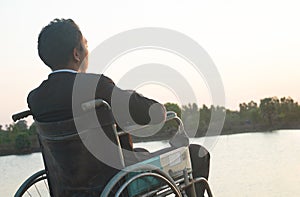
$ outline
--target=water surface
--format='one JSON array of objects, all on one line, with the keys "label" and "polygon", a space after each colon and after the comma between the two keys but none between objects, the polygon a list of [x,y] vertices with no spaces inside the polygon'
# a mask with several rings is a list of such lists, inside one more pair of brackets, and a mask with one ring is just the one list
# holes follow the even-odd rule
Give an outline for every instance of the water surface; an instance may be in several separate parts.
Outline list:
[{"label": "water surface", "polygon": [[[218,137],[218,141],[211,150],[211,165],[209,181],[213,192],[217,197],[242,196],[273,196],[300,196],[300,190],[299,186],[300,182],[300,130],[282,130],[277,132],[267,133],[254,133],[231,135]],[[35,153],[30,155],[18,156],[6,156],[0,157],[0,196],[12,196],[21,183],[29,176],[35,172],[43,168],[41,153]],[[145,147],[153,151],[169,145],[165,142],[149,142],[145,143],[136,144],[136,146]],[[197,138],[190,140],[194,143],[203,143],[203,138]]]}]

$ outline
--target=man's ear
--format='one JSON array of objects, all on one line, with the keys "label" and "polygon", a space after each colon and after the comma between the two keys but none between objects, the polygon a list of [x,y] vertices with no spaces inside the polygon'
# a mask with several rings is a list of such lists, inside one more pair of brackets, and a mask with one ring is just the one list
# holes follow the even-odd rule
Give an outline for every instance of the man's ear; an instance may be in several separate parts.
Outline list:
[{"label": "man's ear", "polygon": [[80,62],[81,61],[80,58],[80,54],[78,49],[76,48],[74,48],[73,51],[73,57],[76,62]]}]

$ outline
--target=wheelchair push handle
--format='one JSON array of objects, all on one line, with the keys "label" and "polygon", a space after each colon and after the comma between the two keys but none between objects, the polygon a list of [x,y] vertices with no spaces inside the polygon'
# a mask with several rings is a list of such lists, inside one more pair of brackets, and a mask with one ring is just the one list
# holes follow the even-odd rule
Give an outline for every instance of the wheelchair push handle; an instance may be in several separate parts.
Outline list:
[{"label": "wheelchair push handle", "polygon": [[101,99],[94,99],[96,100],[92,100],[81,104],[81,106],[82,110],[86,112],[91,110],[94,109],[101,107],[107,107],[110,111],[111,109],[111,108],[109,104],[105,101]]},{"label": "wheelchair push handle", "polygon": [[27,111],[23,111],[19,113],[12,115],[12,118],[14,122],[18,121],[19,120],[27,117],[33,114],[32,113],[30,110],[25,110]]},{"label": "wheelchair push handle", "polygon": [[[105,101],[101,99],[98,99],[90,101],[84,103],[83,102],[81,106],[83,110],[85,112],[95,108],[102,107],[102,106],[106,107],[110,109],[110,108],[109,104]],[[32,113],[30,110],[26,110],[12,115],[12,118],[15,123],[17,121],[23,119],[33,114]]]}]

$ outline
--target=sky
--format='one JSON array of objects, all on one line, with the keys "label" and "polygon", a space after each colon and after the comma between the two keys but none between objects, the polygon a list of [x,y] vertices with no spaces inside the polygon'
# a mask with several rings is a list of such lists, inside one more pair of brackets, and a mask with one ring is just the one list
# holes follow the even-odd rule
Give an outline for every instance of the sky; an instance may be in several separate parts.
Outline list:
[{"label": "sky", "polygon": [[[55,18],[72,18],[80,27],[89,44],[89,50],[93,51],[98,45],[115,34],[136,28],[149,27],[159,27],[171,29],[182,33],[190,37],[205,49],[212,59],[223,81],[226,99],[226,108],[237,110],[239,103],[252,101],[258,102],[262,98],[275,96],[279,97],[290,96],[296,101],[300,101],[299,87],[300,81],[300,58],[299,54],[300,50],[300,5],[299,1],[285,0],[212,0],[208,1],[198,0],[193,1],[157,0],[87,1],[45,1],[29,0],[25,1],[9,0],[0,0],[1,33],[0,40],[1,56],[0,88],[1,92],[0,103],[0,125],[12,123],[11,114],[27,109],[26,99],[29,92],[46,79],[50,71],[38,57],[37,48],[37,40],[40,30]],[[146,50],[141,53],[137,52],[131,54],[116,61],[113,68],[120,66],[126,70],[125,63],[136,64],[147,63],[147,61],[163,62],[170,64],[187,64],[176,57],[171,57],[167,52]],[[159,85],[147,85],[138,89],[143,94],[164,103],[179,101],[175,93]],[[205,80],[187,72],[186,77],[200,85],[195,87],[199,105],[204,104],[209,105],[211,101],[205,85]],[[121,75],[118,69],[111,69],[106,72],[116,83]]]}]

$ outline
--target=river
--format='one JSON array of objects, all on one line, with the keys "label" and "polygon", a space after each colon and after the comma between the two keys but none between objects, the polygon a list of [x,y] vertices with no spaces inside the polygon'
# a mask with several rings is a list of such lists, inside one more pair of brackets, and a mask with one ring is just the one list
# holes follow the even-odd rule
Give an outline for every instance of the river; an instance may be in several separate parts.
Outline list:
[{"label": "river", "polygon": [[[265,197],[274,196],[300,196],[300,135],[300,130],[282,130],[266,133],[251,133],[221,136],[217,137],[217,143],[210,149],[211,157],[211,164],[209,182],[214,195],[218,197],[241,196],[267,196]],[[28,155],[20,156],[6,156],[0,157],[0,196],[12,196],[21,183],[29,176],[38,170],[43,168],[42,160],[40,152]],[[136,144],[136,146],[142,146],[151,150],[167,146],[167,142],[149,142],[145,143]],[[190,140],[193,143],[202,143],[204,138],[195,138]]]}]

